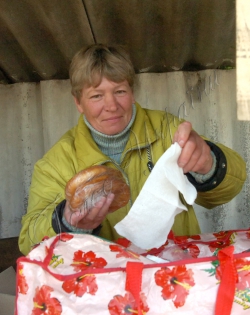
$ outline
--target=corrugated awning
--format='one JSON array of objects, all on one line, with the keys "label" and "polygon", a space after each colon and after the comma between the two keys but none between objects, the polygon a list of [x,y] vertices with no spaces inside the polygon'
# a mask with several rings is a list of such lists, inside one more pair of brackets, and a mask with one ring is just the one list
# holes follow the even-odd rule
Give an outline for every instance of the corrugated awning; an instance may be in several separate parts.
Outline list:
[{"label": "corrugated awning", "polygon": [[125,45],[130,53],[137,72],[161,72],[210,69],[230,67],[235,67],[235,0],[229,0],[153,0],[30,0],[1,0],[0,5],[0,83],[6,84],[20,82],[37,82],[42,80],[61,79],[68,79],[68,68],[73,55],[82,47],[94,43],[120,44]]}]

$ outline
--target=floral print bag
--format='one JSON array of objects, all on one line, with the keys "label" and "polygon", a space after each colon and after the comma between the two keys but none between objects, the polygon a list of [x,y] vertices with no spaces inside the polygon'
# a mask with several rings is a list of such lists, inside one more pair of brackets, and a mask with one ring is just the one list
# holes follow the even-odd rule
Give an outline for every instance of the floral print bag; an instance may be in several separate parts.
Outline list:
[{"label": "floral print bag", "polygon": [[[115,243],[90,235],[83,235],[67,233],[63,233],[54,237],[46,239],[29,253],[26,257],[20,257],[17,261],[17,289],[15,315],[74,315],[79,314],[94,315],[118,315],[122,314],[157,315],[169,314],[204,315],[227,315],[231,314],[244,315],[250,313],[250,252],[235,253],[235,244],[228,244],[208,257],[192,257],[184,260],[168,261],[161,259],[158,254],[164,250],[154,249],[145,253],[131,250],[126,240]],[[246,246],[250,246],[250,241],[246,235]],[[180,245],[183,247],[183,237]],[[192,238],[192,242],[198,241]],[[153,255],[154,251],[157,255]]]}]

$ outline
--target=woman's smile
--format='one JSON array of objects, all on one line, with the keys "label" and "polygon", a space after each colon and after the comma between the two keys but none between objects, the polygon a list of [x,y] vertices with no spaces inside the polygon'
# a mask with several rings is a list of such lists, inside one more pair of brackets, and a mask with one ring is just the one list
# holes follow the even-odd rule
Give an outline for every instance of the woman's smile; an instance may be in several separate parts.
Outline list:
[{"label": "woman's smile", "polygon": [[120,120],[122,117],[123,116],[113,116],[115,117],[110,117],[102,120],[105,121],[116,122]]}]

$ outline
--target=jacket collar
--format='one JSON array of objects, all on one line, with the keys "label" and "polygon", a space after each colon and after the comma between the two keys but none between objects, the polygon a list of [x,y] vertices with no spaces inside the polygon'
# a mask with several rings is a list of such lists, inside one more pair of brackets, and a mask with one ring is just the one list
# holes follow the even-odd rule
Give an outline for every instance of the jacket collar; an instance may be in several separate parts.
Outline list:
[{"label": "jacket collar", "polygon": [[149,120],[149,118],[147,114],[145,109],[143,109],[137,102],[136,105],[136,117],[133,126],[132,125],[130,136],[124,151],[127,152],[128,150],[132,150],[142,148],[148,146],[152,143],[157,139],[156,134]]}]

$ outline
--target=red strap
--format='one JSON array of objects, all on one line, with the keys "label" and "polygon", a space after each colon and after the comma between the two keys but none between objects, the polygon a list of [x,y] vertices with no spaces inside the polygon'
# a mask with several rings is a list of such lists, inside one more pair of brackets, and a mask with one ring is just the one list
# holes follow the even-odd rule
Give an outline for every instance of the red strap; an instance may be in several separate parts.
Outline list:
[{"label": "red strap", "polygon": [[143,315],[141,308],[140,297],[141,288],[142,280],[143,263],[141,262],[132,262],[128,261],[126,267],[126,271],[127,275],[126,280],[126,284],[125,289],[130,292],[133,296],[136,302],[136,304],[138,308],[138,315]]},{"label": "red strap", "polygon": [[234,262],[233,251],[234,253],[234,246],[230,246],[223,249],[218,252],[218,258],[220,263],[221,273],[222,273],[221,278],[220,286],[219,286],[215,309],[215,315],[230,315],[231,313],[232,306],[234,299],[236,284],[238,280],[237,271]]}]

